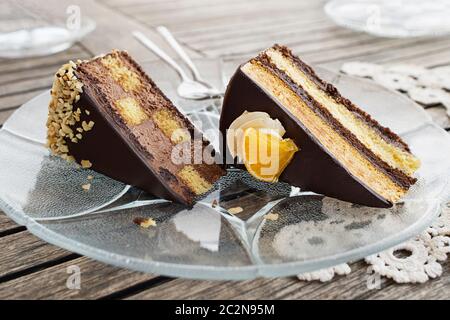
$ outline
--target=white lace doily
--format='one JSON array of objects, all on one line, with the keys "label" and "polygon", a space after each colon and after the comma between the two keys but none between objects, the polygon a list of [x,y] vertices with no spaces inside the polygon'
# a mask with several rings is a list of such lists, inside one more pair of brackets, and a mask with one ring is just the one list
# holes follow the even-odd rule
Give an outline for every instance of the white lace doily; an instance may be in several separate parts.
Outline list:
[{"label": "white lace doily", "polygon": [[347,74],[360,77],[370,78],[379,84],[390,89],[397,90],[405,93],[412,99],[425,106],[430,106],[440,104],[446,108],[448,117],[450,114],[450,66],[440,67],[429,69],[418,66],[401,64],[399,65],[388,65],[384,66],[365,62],[348,62],[341,66],[341,71]]},{"label": "white lace doily", "polygon": [[[442,268],[441,263],[447,259],[447,254],[450,253],[450,202],[443,209],[438,219],[425,231],[413,239],[382,252],[365,258],[366,263],[368,263],[371,272],[390,278],[399,283],[421,283],[425,282],[431,278],[439,277],[442,273]],[[337,266],[303,274],[298,275],[299,280],[308,281],[318,280],[324,282],[332,280],[335,274],[341,275],[345,275],[351,272],[349,264],[342,264]],[[403,252],[403,256],[399,255]]]},{"label": "white lace doily", "polygon": [[[447,255],[450,251],[450,202],[443,209],[438,219],[425,231],[413,239],[382,252],[365,258],[369,270],[373,273],[390,278],[399,283],[422,283],[442,275],[442,267],[441,263],[447,259]],[[446,108],[448,117],[450,117],[450,67],[442,67],[431,69],[410,65],[398,65],[384,66],[362,62],[349,62],[342,66],[341,71],[350,75],[370,78],[386,87],[406,93],[409,97],[425,106],[441,104]],[[351,272],[349,264],[342,264],[337,266],[313,272],[298,275],[299,279],[305,281],[319,280],[323,282],[332,280],[335,274],[345,275]]]},{"label": "white lace doily", "polygon": [[[442,267],[440,263],[447,259],[447,255],[450,251],[450,206],[448,205],[443,209],[439,218],[425,231],[413,239],[380,253],[365,258],[365,261],[372,265],[373,271],[379,274],[390,278],[399,283],[421,283],[425,282],[431,278],[436,278],[442,274]],[[395,253],[406,252],[410,255],[404,257],[397,257]]]},{"label": "white lace doily", "polygon": [[326,282],[331,280],[334,278],[335,274],[340,275],[346,275],[350,273],[351,269],[348,264],[344,263],[333,267],[320,270],[312,272],[306,273],[301,274],[296,277],[301,280],[306,281],[310,281],[317,280],[322,282]]}]

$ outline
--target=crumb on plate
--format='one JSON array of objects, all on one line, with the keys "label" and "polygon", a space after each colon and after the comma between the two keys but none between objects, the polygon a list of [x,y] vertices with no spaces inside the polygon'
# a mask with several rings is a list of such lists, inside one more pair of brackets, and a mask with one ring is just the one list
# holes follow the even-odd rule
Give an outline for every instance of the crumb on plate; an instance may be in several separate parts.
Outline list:
[{"label": "crumb on plate", "polygon": [[234,215],[242,212],[243,210],[243,208],[241,207],[233,207],[231,208],[230,208],[227,210],[229,213]]},{"label": "crumb on plate", "polygon": [[266,214],[264,217],[264,219],[274,221],[278,220],[279,216],[279,214],[273,213],[268,213],[270,214]]},{"label": "crumb on plate", "polygon": [[154,220],[151,218],[137,217],[133,219],[133,222],[143,228],[148,228],[157,225],[155,220]]}]

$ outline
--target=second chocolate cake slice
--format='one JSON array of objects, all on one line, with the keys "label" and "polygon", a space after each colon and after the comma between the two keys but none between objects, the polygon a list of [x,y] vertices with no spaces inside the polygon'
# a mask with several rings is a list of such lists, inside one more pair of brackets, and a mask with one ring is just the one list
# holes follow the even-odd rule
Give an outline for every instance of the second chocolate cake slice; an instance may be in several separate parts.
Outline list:
[{"label": "second chocolate cake slice", "polygon": [[[358,204],[377,207],[388,207],[399,201],[415,181],[414,173],[421,163],[410,151],[406,143],[392,131],[382,126],[369,115],[347,99],[341,96],[335,87],[319,78],[313,70],[285,47],[274,45],[238,68],[227,89],[221,116],[220,129],[227,138],[228,152],[233,157],[237,156],[243,160],[248,170],[258,178],[264,177],[266,181],[282,180],[300,188]],[[262,144],[279,146],[281,156],[279,162],[279,173],[263,176],[261,166],[257,161],[245,161],[246,152],[254,156],[248,143],[252,138]],[[273,134],[258,133],[254,130],[262,128],[267,131],[268,126]],[[228,134],[229,129],[238,133]],[[281,138],[285,133],[286,139]]]},{"label": "second chocolate cake slice", "polygon": [[56,74],[51,93],[52,99],[49,106],[48,126],[48,145],[54,155],[58,155],[69,161],[76,161],[84,167],[93,169],[113,178],[138,187],[156,196],[190,205],[194,202],[196,197],[208,192],[216,181],[224,174],[224,170],[214,163],[214,151],[209,143],[184,115],[180,112],[126,52],[114,51],[112,53],[86,61],[70,62],[61,67]]}]

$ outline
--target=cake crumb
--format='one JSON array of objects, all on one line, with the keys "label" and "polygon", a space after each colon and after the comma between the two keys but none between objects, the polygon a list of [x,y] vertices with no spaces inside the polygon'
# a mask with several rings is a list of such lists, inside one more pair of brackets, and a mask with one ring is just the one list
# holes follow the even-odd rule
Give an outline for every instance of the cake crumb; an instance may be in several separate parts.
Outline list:
[{"label": "cake crumb", "polygon": [[92,175],[88,175],[87,178],[88,180],[92,180],[93,178],[93,176]]},{"label": "cake crumb", "polygon": [[217,199],[214,199],[211,205],[213,209],[214,208],[217,207],[218,203]]},{"label": "cake crumb", "polygon": [[243,210],[243,208],[241,207],[231,207],[233,208],[229,208],[227,211],[231,214],[234,215],[242,212]]},{"label": "cake crumb", "polygon": [[92,167],[92,163],[88,160],[81,160],[81,164],[82,168],[86,168],[84,169]]},{"label": "cake crumb", "polygon": [[137,217],[133,219],[133,222],[143,228],[147,228],[157,226],[156,221],[151,218]]},{"label": "cake crumb", "polygon": [[278,220],[279,216],[279,214],[273,213],[268,213],[270,214],[266,214],[264,217],[264,219],[274,221]]},{"label": "cake crumb", "polygon": [[89,183],[82,185],[82,189],[87,192],[88,191],[90,190],[91,186],[91,184]]},{"label": "cake crumb", "polygon": [[89,121],[89,123],[85,122],[87,121],[82,121],[82,124],[81,124],[84,131],[86,131],[86,132],[91,130],[94,125],[94,122],[93,121]]}]

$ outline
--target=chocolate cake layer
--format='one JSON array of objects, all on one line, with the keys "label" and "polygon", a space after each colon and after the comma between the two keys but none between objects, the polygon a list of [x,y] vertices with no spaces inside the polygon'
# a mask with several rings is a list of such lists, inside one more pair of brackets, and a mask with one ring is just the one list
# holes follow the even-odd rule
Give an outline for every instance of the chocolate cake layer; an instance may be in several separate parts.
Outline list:
[{"label": "chocolate cake layer", "polygon": [[[208,159],[194,159],[195,146],[206,156],[208,151],[214,152],[209,143],[191,123],[170,101],[127,53],[114,51],[113,53],[87,61],[78,63],[65,71],[64,78],[73,73],[73,80],[64,79],[60,82],[67,87],[75,83],[82,85],[82,91],[73,102],[66,94],[69,90],[62,90],[57,82],[52,91],[53,100],[49,109],[49,128],[64,126],[66,133],[49,129],[49,145],[54,153],[68,159],[73,159],[113,178],[141,188],[150,193],[160,197],[191,205],[197,197],[209,191],[215,182],[225,173],[223,169]],[[186,154],[179,162],[176,157],[178,150]]]}]

